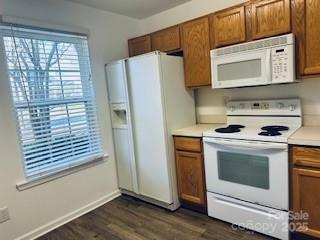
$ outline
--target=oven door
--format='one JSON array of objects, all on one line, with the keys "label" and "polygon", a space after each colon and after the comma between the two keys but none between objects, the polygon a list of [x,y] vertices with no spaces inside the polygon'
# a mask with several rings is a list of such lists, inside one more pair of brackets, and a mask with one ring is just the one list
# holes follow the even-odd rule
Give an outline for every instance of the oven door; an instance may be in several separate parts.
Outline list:
[{"label": "oven door", "polygon": [[215,138],[204,138],[204,152],[207,190],[209,192],[216,193],[258,204],[284,210],[288,210],[288,148],[287,144],[281,143],[275,143],[251,141],[223,139]]},{"label": "oven door", "polygon": [[211,56],[213,88],[224,88],[239,87],[261,85],[265,85],[271,83],[271,49],[265,49],[263,50],[259,50],[248,52],[244,52],[222,56],[213,56],[213,51]]}]

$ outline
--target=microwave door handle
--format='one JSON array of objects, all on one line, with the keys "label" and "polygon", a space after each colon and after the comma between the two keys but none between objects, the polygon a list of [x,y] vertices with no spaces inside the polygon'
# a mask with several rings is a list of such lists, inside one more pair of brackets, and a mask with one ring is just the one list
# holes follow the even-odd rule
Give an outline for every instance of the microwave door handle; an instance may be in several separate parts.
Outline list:
[{"label": "microwave door handle", "polygon": [[271,49],[267,49],[266,52],[266,75],[268,82],[271,82],[272,80],[272,75],[271,77],[272,72],[273,68],[272,70],[271,63]]},{"label": "microwave door handle", "polygon": [[285,150],[287,149],[287,145],[286,144],[276,143],[266,143],[260,144],[262,143],[246,142],[239,142],[222,140],[206,138],[204,138],[204,141],[208,143],[211,143],[223,146],[224,147],[229,146],[227,147],[240,149],[247,150],[249,149],[254,150]]}]

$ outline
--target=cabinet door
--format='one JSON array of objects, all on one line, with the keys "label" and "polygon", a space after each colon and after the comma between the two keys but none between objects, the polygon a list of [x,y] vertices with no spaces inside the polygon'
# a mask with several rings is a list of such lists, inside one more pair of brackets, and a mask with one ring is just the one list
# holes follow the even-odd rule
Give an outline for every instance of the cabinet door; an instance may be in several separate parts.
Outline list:
[{"label": "cabinet door", "polygon": [[147,53],[152,51],[151,46],[151,39],[150,35],[146,35],[146,36],[139,37],[137,38],[131,39],[128,41],[129,49],[129,55],[130,57],[142,54]]},{"label": "cabinet door", "polygon": [[209,86],[211,83],[211,75],[210,52],[209,23],[209,17],[203,17],[183,24],[182,27],[183,49],[184,55],[185,81],[186,87],[194,87]]},{"label": "cabinet door", "polygon": [[320,237],[320,223],[319,219],[320,213],[320,209],[319,205],[320,199],[320,171],[309,170],[303,169],[293,168],[293,211],[296,212],[302,211],[308,213],[309,217],[307,220],[298,221],[296,222],[297,226],[301,225],[306,222],[308,226],[304,228],[302,227],[296,230],[315,237]]},{"label": "cabinet door", "polygon": [[179,196],[181,200],[200,205],[205,205],[205,192],[204,171],[204,167],[203,163],[202,154],[200,153],[185,152],[181,151],[176,151],[176,163],[178,186],[178,190]]},{"label": "cabinet door", "polygon": [[252,2],[252,38],[256,39],[278,35],[290,32],[291,30],[291,25],[290,0],[257,0]]},{"label": "cabinet door", "polygon": [[153,51],[158,50],[164,52],[168,52],[178,50],[181,48],[180,39],[180,27],[178,26],[174,26],[154,33],[151,35],[152,45],[152,49]]},{"label": "cabinet door", "polygon": [[320,46],[319,42],[320,36],[320,0],[292,0],[292,11],[293,31],[296,36],[296,42],[298,50],[297,58],[298,64],[298,74],[300,77],[305,76],[320,75]]},{"label": "cabinet door", "polygon": [[212,33],[211,38],[214,38],[214,46],[219,47],[239,43],[246,41],[246,27],[245,10],[245,6],[241,6],[233,8],[224,10],[213,14],[213,18],[211,18],[213,22],[210,26],[211,26],[210,32]]}]

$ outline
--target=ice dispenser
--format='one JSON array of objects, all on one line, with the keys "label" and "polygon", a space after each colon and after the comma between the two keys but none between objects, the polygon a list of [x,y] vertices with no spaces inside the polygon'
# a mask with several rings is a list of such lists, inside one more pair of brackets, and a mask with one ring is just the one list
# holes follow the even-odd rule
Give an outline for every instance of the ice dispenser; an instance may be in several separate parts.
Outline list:
[{"label": "ice dispenser", "polygon": [[127,110],[126,105],[125,103],[121,104],[117,103],[111,104],[112,106],[112,127],[115,128],[127,128],[128,124],[127,115]]}]

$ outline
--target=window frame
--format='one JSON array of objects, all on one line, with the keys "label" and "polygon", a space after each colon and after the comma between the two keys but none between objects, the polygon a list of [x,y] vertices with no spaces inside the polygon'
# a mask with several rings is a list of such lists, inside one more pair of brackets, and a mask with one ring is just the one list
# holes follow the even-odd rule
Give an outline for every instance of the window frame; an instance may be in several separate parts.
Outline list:
[{"label": "window frame", "polygon": [[[76,102],[86,104],[92,104],[90,110],[94,109],[95,126],[88,122],[88,128],[95,127],[96,136],[99,142],[100,151],[99,154],[92,154],[84,160],[78,161],[70,160],[72,164],[63,164],[60,170],[59,163],[54,169],[49,171],[46,169],[34,175],[28,175],[27,165],[24,148],[22,142],[23,138],[20,129],[20,122],[18,118],[18,110],[14,96],[14,91],[11,84],[11,80],[9,74],[9,67],[7,58],[4,37],[12,37],[1,32],[0,35],[0,49],[2,49],[2,57],[4,66],[6,70],[6,74],[11,98],[10,100],[13,107],[14,115],[15,116],[16,132],[19,142],[19,147],[23,171],[25,179],[17,183],[18,190],[24,190],[29,188],[70,174],[94,165],[102,161],[104,161],[108,154],[103,154],[103,147],[102,138],[99,126],[98,113],[98,107],[96,101],[94,85],[92,78],[90,53],[89,44],[89,40],[87,35],[70,33],[70,34],[60,32],[55,30],[41,29],[34,29],[33,27],[17,26],[9,25],[10,28],[15,28],[24,29],[28,32],[26,38],[28,38],[28,34],[34,33],[36,37],[38,33],[43,34],[44,31],[48,35],[52,34],[53,37],[48,37],[47,41],[54,41],[63,43],[67,41],[60,40],[64,37],[77,37],[81,36],[85,38],[88,55],[85,60],[89,66],[81,67],[84,64],[82,59],[83,55],[78,56],[80,80],[83,88],[84,74],[83,76],[83,71],[88,71],[91,77],[85,81],[92,81],[84,84],[92,85],[89,87],[90,91],[84,94],[87,94]],[[88,115],[88,107],[85,107],[84,115]],[[67,107],[70,101],[67,101],[62,105]],[[0,27],[2,31],[2,28],[8,27],[1,23]],[[59,74],[60,76],[61,70],[59,67]],[[49,102],[47,106],[52,106]],[[18,38],[21,38],[20,33]],[[22,105],[28,104],[27,102]],[[52,169],[51,165],[50,169]]]}]

